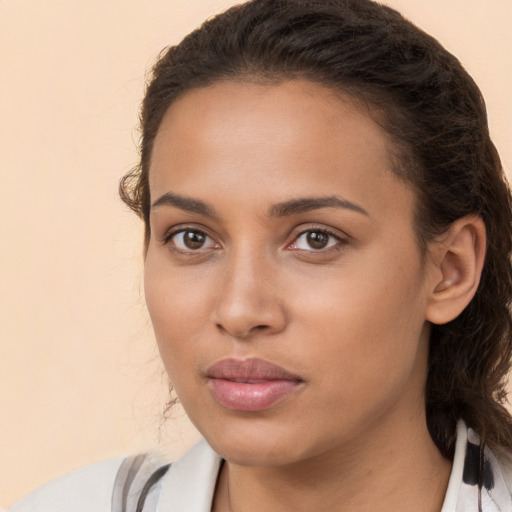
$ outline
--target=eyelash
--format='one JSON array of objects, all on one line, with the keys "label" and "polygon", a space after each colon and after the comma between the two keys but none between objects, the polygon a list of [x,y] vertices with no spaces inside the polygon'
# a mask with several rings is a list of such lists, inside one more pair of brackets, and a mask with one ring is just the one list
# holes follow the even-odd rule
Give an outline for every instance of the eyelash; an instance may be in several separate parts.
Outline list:
[{"label": "eyelash", "polygon": [[[298,233],[291,244],[296,244],[300,237],[309,233],[320,233],[326,235],[330,238],[334,238],[337,243],[327,247],[328,248],[314,249],[294,249],[296,250],[311,253],[326,254],[332,251],[339,251],[342,246],[347,244],[348,240],[328,229],[324,227],[318,228],[312,227]],[[199,234],[213,241],[211,237],[203,230],[195,227],[184,227],[168,232],[161,241],[162,245],[168,245],[175,236],[181,233],[191,232]],[[200,254],[202,247],[196,250],[190,249],[183,249],[175,247],[171,247],[172,250],[179,253],[189,255]]]}]

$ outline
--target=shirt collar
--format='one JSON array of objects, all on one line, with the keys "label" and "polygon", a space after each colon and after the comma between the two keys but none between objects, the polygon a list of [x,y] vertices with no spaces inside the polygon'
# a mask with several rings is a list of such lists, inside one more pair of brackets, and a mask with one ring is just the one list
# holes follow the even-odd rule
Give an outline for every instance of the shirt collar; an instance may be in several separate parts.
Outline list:
[{"label": "shirt collar", "polygon": [[460,420],[457,426],[457,438],[453,464],[445,499],[441,512],[512,512],[512,503],[509,490],[506,483],[500,463],[494,453],[486,445],[482,450],[480,439],[477,433]]},{"label": "shirt collar", "polygon": [[211,448],[203,438],[179,459],[171,465],[163,480],[157,508],[157,512],[210,512],[214,492],[221,459]]}]

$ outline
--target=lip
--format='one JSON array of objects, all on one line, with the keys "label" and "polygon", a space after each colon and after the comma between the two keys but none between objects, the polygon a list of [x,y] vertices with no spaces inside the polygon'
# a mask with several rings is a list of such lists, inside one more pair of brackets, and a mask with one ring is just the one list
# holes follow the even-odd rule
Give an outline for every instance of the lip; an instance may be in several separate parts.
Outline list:
[{"label": "lip", "polygon": [[214,399],[221,405],[229,409],[241,411],[259,411],[267,409],[280,402],[299,389],[304,381],[297,375],[291,373],[275,364],[268,361],[256,358],[244,359],[228,358],[217,362],[207,368],[206,375],[209,380],[208,387]]}]

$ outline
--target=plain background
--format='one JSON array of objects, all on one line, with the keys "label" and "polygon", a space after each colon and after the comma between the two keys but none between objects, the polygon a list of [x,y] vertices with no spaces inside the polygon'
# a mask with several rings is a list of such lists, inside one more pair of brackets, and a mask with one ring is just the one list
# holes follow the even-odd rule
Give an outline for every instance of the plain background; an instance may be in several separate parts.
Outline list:
[{"label": "plain background", "polygon": [[[166,380],[159,362],[142,296],[141,223],[123,206],[117,196],[118,179],[136,163],[137,117],[146,72],[163,46],[177,42],[203,20],[237,1],[211,0],[0,0],[0,505],[7,506],[33,488],[71,469],[108,457],[158,447],[175,456],[185,450],[197,435],[178,410],[164,426],[161,419],[166,399]],[[460,58],[480,86],[488,103],[491,131],[509,175],[512,169],[512,0],[391,0],[387,1],[440,40]]]}]

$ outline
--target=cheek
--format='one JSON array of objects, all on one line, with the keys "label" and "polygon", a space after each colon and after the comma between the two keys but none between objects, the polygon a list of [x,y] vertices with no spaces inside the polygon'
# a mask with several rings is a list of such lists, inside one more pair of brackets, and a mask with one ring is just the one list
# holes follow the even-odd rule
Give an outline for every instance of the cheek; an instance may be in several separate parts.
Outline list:
[{"label": "cheek", "polygon": [[325,283],[321,288],[303,293],[297,302],[297,316],[303,319],[303,338],[315,341],[307,345],[302,356],[316,367],[322,367],[341,385],[352,389],[360,383],[370,386],[391,384],[394,375],[397,381],[405,378],[415,364],[425,322],[422,291],[423,273],[416,254],[407,252],[398,260],[396,254],[388,256],[384,252],[371,261],[362,261],[345,271],[338,279]]},{"label": "cheek", "polygon": [[[297,295],[297,307],[301,309],[303,317],[313,316],[317,317],[314,323],[319,327],[323,326],[328,332],[331,327],[339,328],[341,322],[345,327],[343,330],[354,328],[361,334],[361,338],[366,338],[363,333],[386,326],[382,334],[395,328],[399,331],[408,324],[411,319],[420,317],[423,323],[423,270],[417,254],[411,249],[402,251],[384,250],[354,253],[347,258],[343,266],[313,283],[307,283]],[[325,315],[325,319],[320,321],[321,315]]]},{"label": "cheek", "polygon": [[145,267],[144,286],[146,302],[160,352],[167,370],[172,378],[173,366],[180,366],[182,359],[194,359],[194,346],[204,338],[204,331],[207,327],[211,309],[211,295],[205,292],[211,287],[203,275],[198,275],[193,272],[180,272],[180,268],[170,269],[165,264],[161,264],[148,253]]}]

